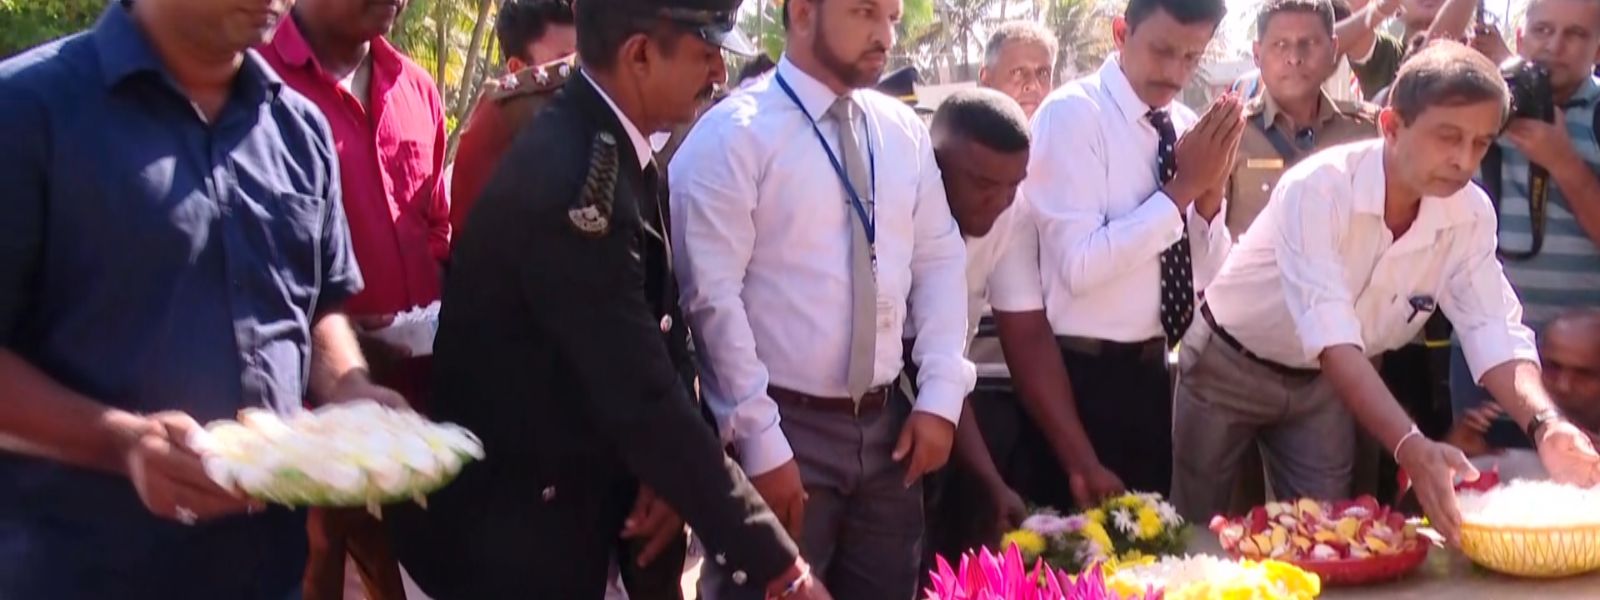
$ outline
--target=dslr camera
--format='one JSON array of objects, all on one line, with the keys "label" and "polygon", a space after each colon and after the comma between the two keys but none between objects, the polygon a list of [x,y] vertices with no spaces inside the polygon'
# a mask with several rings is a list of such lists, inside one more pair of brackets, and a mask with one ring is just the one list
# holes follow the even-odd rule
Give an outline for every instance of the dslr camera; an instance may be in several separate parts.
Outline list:
[{"label": "dslr camera", "polygon": [[1513,57],[1504,62],[1500,68],[1501,74],[1509,89],[1511,100],[1510,119],[1525,118],[1548,122],[1554,122],[1555,110],[1549,70],[1541,64],[1518,57]]}]

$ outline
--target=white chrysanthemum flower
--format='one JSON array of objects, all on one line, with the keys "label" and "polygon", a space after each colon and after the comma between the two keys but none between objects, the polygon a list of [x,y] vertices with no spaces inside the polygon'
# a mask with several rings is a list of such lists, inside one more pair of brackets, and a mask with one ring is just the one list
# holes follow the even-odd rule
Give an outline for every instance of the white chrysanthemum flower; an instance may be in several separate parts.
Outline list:
[{"label": "white chrysanthemum flower", "polygon": [[255,497],[288,504],[374,506],[389,499],[422,496],[457,474],[466,461],[483,458],[482,444],[471,433],[457,426],[430,422],[411,411],[393,410],[370,401],[321,407],[315,411],[296,411],[284,417],[259,408],[242,411],[238,421],[219,421],[187,441],[201,455],[208,477],[220,485],[241,489]]},{"label": "white chrysanthemum flower", "polygon": [[1139,528],[1136,518],[1132,512],[1124,508],[1116,510],[1112,514],[1114,524],[1116,528],[1124,534],[1130,536],[1135,535]]}]

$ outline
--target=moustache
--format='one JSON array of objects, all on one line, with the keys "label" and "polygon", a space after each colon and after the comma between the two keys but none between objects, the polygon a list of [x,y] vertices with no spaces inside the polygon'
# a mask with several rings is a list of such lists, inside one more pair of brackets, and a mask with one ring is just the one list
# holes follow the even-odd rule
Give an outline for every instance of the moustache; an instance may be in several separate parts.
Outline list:
[{"label": "moustache", "polygon": [[882,45],[875,45],[875,46],[862,53],[859,59],[863,60],[881,58],[887,59],[888,48]]}]

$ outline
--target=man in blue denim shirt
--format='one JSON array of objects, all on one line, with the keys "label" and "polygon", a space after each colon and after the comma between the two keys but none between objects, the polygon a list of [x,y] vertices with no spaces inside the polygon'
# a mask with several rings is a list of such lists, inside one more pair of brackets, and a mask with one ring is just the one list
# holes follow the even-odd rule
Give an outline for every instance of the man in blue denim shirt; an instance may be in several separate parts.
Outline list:
[{"label": "man in blue denim shirt", "polygon": [[340,202],[336,160],[327,123],[310,103],[283,85],[248,48],[263,41],[288,8],[288,0],[126,0],[111,5],[93,30],[49,44],[0,64],[0,140],[7,146],[0,167],[0,481],[0,598],[66,600],[112,598],[271,599],[295,598],[306,553],[303,513],[261,506],[211,484],[185,439],[198,425],[251,406],[295,411],[307,397],[325,403],[360,397],[398,403],[395,393],[372,385],[340,304],[361,287]]}]

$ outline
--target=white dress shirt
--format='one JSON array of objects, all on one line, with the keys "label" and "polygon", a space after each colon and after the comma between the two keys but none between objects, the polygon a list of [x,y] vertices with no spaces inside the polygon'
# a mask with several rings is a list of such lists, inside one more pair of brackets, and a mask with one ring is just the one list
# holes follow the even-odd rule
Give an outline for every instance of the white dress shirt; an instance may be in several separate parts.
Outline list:
[{"label": "white dress shirt", "polygon": [[580,72],[611,109],[624,128],[637,155],[641,171],[653,160],[654,151],[650,139],[643,134],[638,128],[618,107],[601,86],[580,68]]},{"label": "white dress shirt", "polygon": [[1315,368],[1324,349],[1345,344],[1361,347],[1368,357],[1401,347],[1416,336],[1430,316],[1412,304],[1434,300],[1454,325],[1475,380],[1493,367],[1513,359],[1538,360],[1533,332],[1521,324],[1521,308],[1496,256],[1496,215],[1485,192],[1473,184],[1448,197],[1424,197],[1413,225],[1397,240],[1385,223],[1384,141],[1380,139],[1339,146],[1307,158],[1284,174],[1264,211],[1244,235],[1205,294],[1219,325],[1259,357],[1292,367]]},{"label": "white dress shirt", "polygon": [[[747,473],[762,474],[792,459],[792,451],[778,426],[779,413],[767,390],[770,385],[821,397],[845,397],[851,334],[851,244],[855,219],[844,188],[805,115],[810,114],[837,155],[839,139],[836,124],[824,115],[839,96],[785,59],[776,68],[805,106],[804,114],[772,78],[764,78],[719,103],[698,122],[671,163],[671,205],[682,306],[695,334],[705,397],[725,439],[734,442]],[[961,237],[949,210],[927,130],[916,114],[897,99],[860,89],[851,94],[860,107],[858,125],[868,133],[858,137],[876,159],[875,206],[878,302],[874,386],[890,384],[902,371],[902,332],[914,332],[919,390],[914,408],[956,422],[976,376],[963,356],[966,330],[966,257]]]},{"label": "white dress shirt", "polygon": [[[1096,74],[1068,83],[1048,96],[1034,116],[1032,153],[1024,191],[1034,211],[1038,248],[1036,253],[1042,296],[1026,302],[1027,282],[1003,278],[998,294],[1018,301],[1003,310],[1026,310],[1044,307],[1056,334],[1125,342],[1138,342],[1161,337],[1159,264],[1161,252],[1180,240],[1185,226],[1189,227],[1195,290],[1202,290],[1219,267],[1231,243],[1222,219],[1225,207],[1209,223],[1190,207],[1184,214],[1162,190],[1157,173],[1158,133],[1146,116],[1150,108],[1138,98],[1113,54]],[[1179,137],[1199,121],[1193,110],[1174,102],[1167,107]],[[1010,273],[1026,273],[1027,267],[1003,269]],[[1027,260],[1025,252],[1016,254],[1017,260]]]},{"label": "white dress shirt", "polygon": [[1011,206],[999,215],[990,231],[984,236],[966,238],[968,298],[968,314],[967,357],[972,361],[978,378],[1009,378],[1009,373],[997,335],[990,334],[979,338],[979,325],[983,317],[990,315],[991,281],[1004,254],[1009,251],[1020,225],[1018,215],[1026,210],[1025,196],[1018,192]]}]

